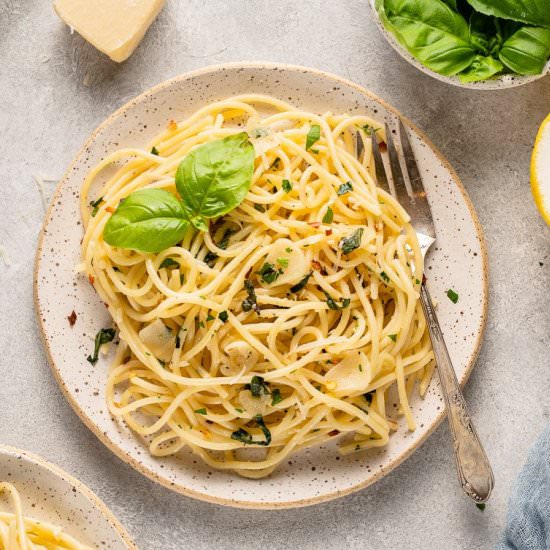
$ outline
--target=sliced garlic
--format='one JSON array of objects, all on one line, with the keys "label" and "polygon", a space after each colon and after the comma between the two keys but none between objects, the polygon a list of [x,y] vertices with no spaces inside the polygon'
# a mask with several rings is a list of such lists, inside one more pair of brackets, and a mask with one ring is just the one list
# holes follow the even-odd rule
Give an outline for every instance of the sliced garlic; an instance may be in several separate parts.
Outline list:
[{"label": "sliced garlic", "polygon": [[370,370],[367,357],[363,353],[353,352],[346,355],[339,363],[335,365],[326,373],[325,378],[327,381],[327,386],[331,386],[333,393],[338,394],[346,394],[361,393],[366,390],[370,382]]},{"label": "sliced garlic", "polygon": [[175,345],[176,339],[171,329],[164,324],[160,319],[157,319],[139,331],[139,338],[143,343],[151,352],[154,356],[162,361],[167,362],[171,360]]},{"label": "sliced garlic", "polygon": [[272,246],[270,252],[265,261],[273,266],[276,270],[280,271],[278,277],[270,284],[263,283],[267,286],[274,287],[286,284],[295,284],[299,282],[306,276],[309,271],[309,266],[310,262],[307,254],[299,247],[289,239],[282,238],[277,240]]},{"label": "sliced garlic", "polygon": [[221,359],[220,368],[221,372],[227,376],[233,376],[238,374],[242,371],[247,372],[258,362],[260,355],[250,344],[243,340],[235,340],[224,346],[223,349],[225,356]]},{"label": "sliced garlic", "polygon": [[250,390],[242,390],[239,394],[239,401],[244,411],[244,416],[249,417],[253,417],[257,415],[264,415],[268,406],[271,402],[271,395],[262,393],[259,397],[254,397]]}]

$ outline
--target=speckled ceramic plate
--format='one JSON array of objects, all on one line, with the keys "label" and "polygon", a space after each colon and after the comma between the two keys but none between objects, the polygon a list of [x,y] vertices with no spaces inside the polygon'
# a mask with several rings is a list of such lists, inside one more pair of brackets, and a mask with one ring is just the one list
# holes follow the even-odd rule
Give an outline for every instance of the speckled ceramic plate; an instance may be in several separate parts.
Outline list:
[{"label": "speckled ceramic plate", "polygon": [[[108,312],[86,280],[75,274],[74,266],[78,263],[82,230],[78,207],[79,190],[85,175],[106,153],[120,147],[142,146],[163,128],[170,119],[181,119],[208,103],[234,94],[253,93],[270,94],[317,112],[364,113],[394,125],[397,111],[365,89],[338,77],[311,69],[286,65],[245,63],[211,67],[181,76],[156,86],[119,109],[96,130],[78,154],[59,185],[46,219],[37,254],[35,278],[36,309],[52,369],[69,402],[88,427],[115,453],[142,473],[172,489],[193,497],[228,505],[259,508],[303,506],[341,496],[365,486],[380,478],[410,455],[436,427],[443,417],[443,405],[437,378],[433,381],[426,399],[414,399],[413,408],[418,424],[417,430],[410,434],[403,424],[385,449],[341,458],[334,447],[314,448],[294,456],[270,477],[262,480],[243,479],[231,473],[214,471],[189,452],[161,459],[151,457],[142,442],[123,425],[109,416],[104,395],[109,363],[108,356],[92,367],[86,360],[98,329],[111,324]],[[427,273],[432,294],[439,302],[439,314],[459,379],[465,381],[473,365],[480,346],[486,316],[487,280],[485,251],[481,230],[472,206],[459,179],[447,162],[420,131],[404,118],[409,129],[434,212],[438,241],[428,261]],[[456,306],[445,297],[448,288],[454,288],[461,296]],[[67,317],[74,310],[77,314],[76,324],[71,329]]]},{"label": "speckled ceramic plate", "polygon": [[[59,468],[28,452],[0,445],[0,481],[8,481],[15,486],[21,497],[24,515],[55,524],[82,543],[94,548],[114,550],[137,549],[126,531],[102,501],[86,486]],[[0,495],[0,511],[13,511],[9,500]]]},{"label": "speckled ceramic plate", "polygon": [[393,34],[384,27],[375,8],[375,4],[376,0],[369,0],[373,15],[382,34],[393,48],[407,61],[421,71],[441,81],[460,87],[481,90],[495,90],[515,87],[530,83],[543,77],[550,74],[550,58],[541,74],[524,76],[513,74],[506,74],[483,81],[466,83],[461,82],[459,78],[455,76],[445,76],[428,69],[406,50],[398,41]]}]

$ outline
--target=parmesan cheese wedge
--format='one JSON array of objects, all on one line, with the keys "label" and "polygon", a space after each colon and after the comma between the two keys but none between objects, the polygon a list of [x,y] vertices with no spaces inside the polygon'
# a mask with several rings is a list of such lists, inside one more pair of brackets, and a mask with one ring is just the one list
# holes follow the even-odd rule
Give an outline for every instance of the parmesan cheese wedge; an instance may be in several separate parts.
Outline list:
[{"label": "parmesan cheese wedge", "polygon": [[107,55],[116,62],[121,62],[127,59],[135,50],[145,33],[164,5],[165,0],[55,0],[53,5],[56,12],[63,21],[99,50]]}]

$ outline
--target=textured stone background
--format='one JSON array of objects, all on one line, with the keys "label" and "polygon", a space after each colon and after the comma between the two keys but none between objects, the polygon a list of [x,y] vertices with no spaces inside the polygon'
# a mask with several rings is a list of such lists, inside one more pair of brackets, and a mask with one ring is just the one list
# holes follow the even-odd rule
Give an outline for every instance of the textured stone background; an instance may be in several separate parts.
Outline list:
[{"label": "textured stone background", "polygon": [[[400,547],[462,549],[489,548],[501,534],[510,489],[528,449],[550,416],[548,335],[550,327],[549,298],[550,281],[549,232],[532,204],[528,178],[529,156],[538,125],[550,109],[550,77],[514,91],[476,92],[451,87],[418,72],[392,51],[375,26],[366,0],[171,0],[137,51],[123,66],[110,61],[61,24],[47,0],[0,0],[0,239],[12,263],[8,267],[0,257],[0,441],[41,454],[80,478],[102,497],[128,529],[142,550],[156,549],[359,548],[395,549]],[[44,209],[34,176],[44,178],[47,197],[88,134],[113,110],[154,84],[185,71],[216,63],[243,60],[280,61],[316,67],[353,79],[389,101],[424,129],[458,171],[478,211],[487,238],[491,281],[490,315],[484,347],[465,394],[495,470],[497,489],[483,514],[462,495],[457,484],[446,423],[401,467],[373,486],[349,497],[311,508],[286,511],[240,511],[194,501],[157,486],[114,457],[83,425],[63,398],[51,374],[40,341],[33,310],[32,277],[34,254]]]}]

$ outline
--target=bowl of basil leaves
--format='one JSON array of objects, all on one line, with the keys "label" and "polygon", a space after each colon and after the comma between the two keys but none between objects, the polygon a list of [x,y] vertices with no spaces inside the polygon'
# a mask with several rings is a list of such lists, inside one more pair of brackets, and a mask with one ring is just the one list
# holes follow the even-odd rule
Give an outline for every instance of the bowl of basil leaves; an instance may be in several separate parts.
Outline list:
[{"label": "bowl of basil leaves", "polygon": [[431,76],[458,86],[482,89],[494,89],[512,87],[530,82],[550,73],[550,0],[369,0],[376,14],[379,27],[392,46],[409,62]]}]

